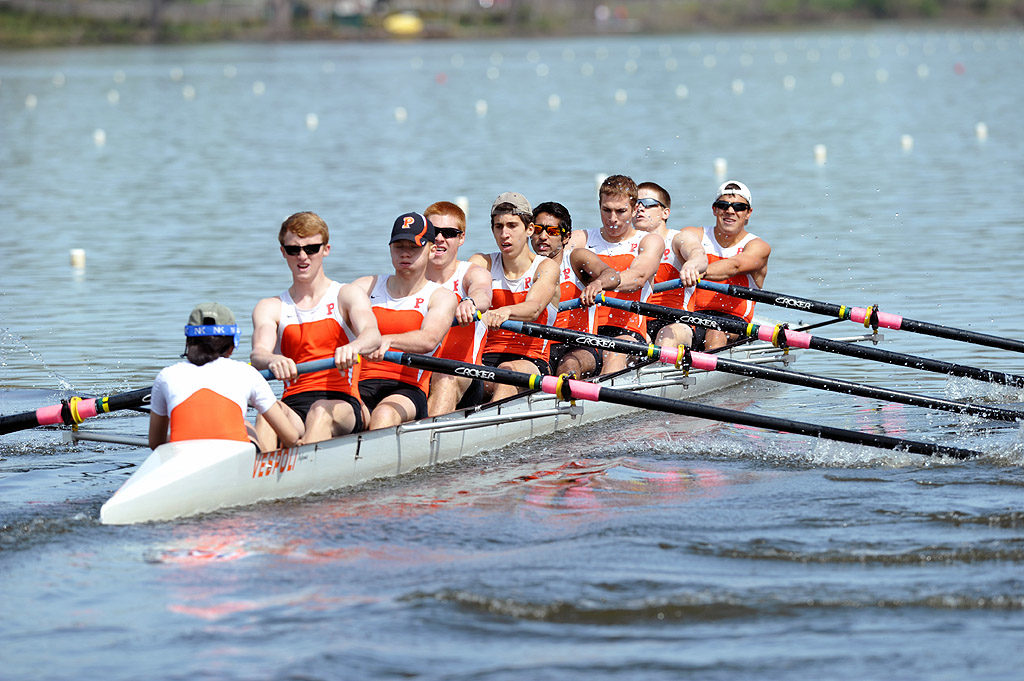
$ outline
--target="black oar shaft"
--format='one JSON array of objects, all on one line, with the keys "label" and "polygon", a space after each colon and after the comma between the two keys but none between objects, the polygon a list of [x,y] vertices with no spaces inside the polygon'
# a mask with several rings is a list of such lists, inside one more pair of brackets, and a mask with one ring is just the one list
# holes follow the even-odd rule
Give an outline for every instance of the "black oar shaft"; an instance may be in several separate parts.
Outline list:
[{"label": "black oar shaft", "polygon": [[1017,387],[1024,387],[1024,376],[1004,373],[866,346],[823,338],[800,332],[789,330],[781,326],[767,327],[700,313],[686,311],[634,301],[628,301],[602,296],[598,303],[695,326],[713,329],[767,341],[782,346],[803,347],[928,371]]},{"label": "black oar shaft", "polygon": [[960,341],[1024,353],[1024,341],[1018,339],[1003,337],[927,322],[910,319],[896,314],[879,312],[876,308],[862,308],[835,304],[768,291],[717,282],[701,281],[696,287],[735,297],[791,309],[797,309],[863,323],[871,327],[872,322],[884,328],[908,331],[950,340]]},{"label": "black oar shaft", "polygon": [[384,353],[387,361],[422,369],[511,385],[526,389],[539,389],[565,399],[580,399],[605,402],[754,427],[824,438],[844,442],[927,455],[939,455],[962,459],[980,455],[977,451],[849,430],[739,411],[612,388],[584,381],[523,373],[492,367],[479,366],[453,360],[393,351]]},{"label": "black oar shaft", "polygon": [[[689,356],[691,362],[699,362],[699,368],[846,394],[1012,422],[1024,419],[1024,412],[983,405],[977,405],[877,387],[838,379],[832,379],[774,367],[762,366],[693,351]],[[557,341],[658,359],[662,361],[675,362],[679,352],[677,348],[663,348],[656,345],[605,337],[528,322],[510,321],[501,324],[507,330]]]}]

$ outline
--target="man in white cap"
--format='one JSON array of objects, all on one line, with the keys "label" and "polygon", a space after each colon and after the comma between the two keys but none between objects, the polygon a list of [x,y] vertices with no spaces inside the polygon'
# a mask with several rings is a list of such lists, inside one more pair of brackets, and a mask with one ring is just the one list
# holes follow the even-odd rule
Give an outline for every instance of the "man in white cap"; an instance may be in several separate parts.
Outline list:
[{"label": "man in white cap", "polygon": [[[488,329],[482,357],[483,364],[531,374],[550,374],[550,344],[547,340],[515,333],[499,328],[506,320],[527,321],[550,325],[556,320],[560,296],[558,264],[548,258],[534,254],[529,247],[533,211],[527,198],[518,192],[505,192],[496,198],[491,207],[491,229],[499,251],[487,254],[475,253],[469,261],[489,271],[492,282],[491,306],[481,319]],[[512,386],[492,384],[484,386],[492,401],[515,395],[518,389]]]},{"label": "man in white cap", "polygon": [[[725,181],[719,188],[712,206],[716,221],[714,227],[705,227],[702,243],[708,258],[708,266],[703,279],[752,288],[761,288],[766,274],[771,248],[767,242],[746,230],[752,211],[751,192],[741,181]],[[688,302],[688,310],[749,322],[753,319],[754,302],[697,288]],[[698,328],[694,332],[694,347],[700,349],[703,334],[703,349],[713,349],[725,345],[731,338],[723,332]]]}]

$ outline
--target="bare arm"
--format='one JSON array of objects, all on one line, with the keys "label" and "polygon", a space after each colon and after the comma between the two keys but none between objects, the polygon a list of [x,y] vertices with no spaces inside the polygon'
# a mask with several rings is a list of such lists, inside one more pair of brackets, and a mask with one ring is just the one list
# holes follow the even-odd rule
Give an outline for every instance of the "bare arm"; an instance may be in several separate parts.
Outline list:
[{"label": "bare arm", "polygon": [[712,281],[722,281],[739,274],[752,274],[760,287],[766,273],[768,260],[771,252],[770,246],[761,239],[755,239],[747,244],[743,251],[732,257],[710,263],[705,274],[705,278]]},{"label": "bare arm", "polygon": [[300,435],[283,409],[281,401],[277,401],[262,414],[277,434],[281,443],[288,448],[294,446],[299,442]]},{"label": "bare arm", "polygon": [[708,267],[708,260],[702,244],[702,231],[696,228],[686,227],[676,234],[672,245],[679,257],[683,261],[680,270],[680,278],[685,286],[694,286]]},{"label": "bare arm", "polygon": [[485,312],[489,309],[491,302],[492,283],[489,271],[474,263],[467,270],[463,280],[463,287],[467,293],[466,298],[457,305],[455,317],[459,324],[466,324],[475,321],[477,312]]},{"label": "bare arm", "polygon": [[559,266],[552,260],[543,258],[536,271],[536,276],[525,299],[519,303],[490,310],[483,315],[482,320],[484,324],[491,328],[497,328],[505,321],[512,319],[518,321],[534,321],[548,305],[558,305],[560,295],[559,280]]},{"label": "bare arm", "polygon": [[286,381],[294,380],[298,375],[294,361],[284,355],[273,353],[277,342],[278,325],[280,321],[281,307],[281,300],[276,297],[261,299],[253,310],[252,317],[254,329],[252,339],[252,351],[250,355],[250,363],[259,370],[270,369],[275,378]]},{"label": "bare arm", "polygon": [[586,285],[580,296],[585,305],[593,305],[598,295],[606,290],[614,290],[620,283],[620,274],[615,269],[608,265],[594,253],[584,248],[576,248],[570,253],[569,261],[578,278]]},{"label": "bare arm", "polygon": [[630,292],[640,289],[656,272],[660,264],[664,248],[664,242],[661,236],[657,234],[649,233],[641,240],[637,255],[627,269],[620,273],[621,284],[615,289],[622,292]]},{"label": "bare arm", "polygon": [[385,334],[381,336],[379,347],[366,356],[370,361],[380,361],[384,359],[384,353],[390,349],[414,353],[429,353],[437,347],[451,327],[458,299],[453,292],[439,288],[431,296],[429,306],[420,328],[398,334]]},{"label": "bare arm", "polygon": [[161,415],[151,411],[150,416],[148,436],[148,442],[151,449],[155,449],[168,441],[169,415]]},{"label": "bare arm", "polygon": [[335,348],[335,363],[340,371],[346,371],[356,363],[360,354],[367,354],[376,350],[380,345],[381,337],[367,294],[363,288],[354,284],[341,285],[338,296],[339,308],[356,337],[345,345]]}]

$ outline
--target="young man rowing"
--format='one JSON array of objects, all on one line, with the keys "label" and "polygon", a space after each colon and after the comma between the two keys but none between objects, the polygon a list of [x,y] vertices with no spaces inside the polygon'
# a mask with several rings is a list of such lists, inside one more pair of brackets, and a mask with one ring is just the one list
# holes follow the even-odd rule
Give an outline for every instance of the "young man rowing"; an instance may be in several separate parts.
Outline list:
[{"label": "young man rowing", "polygon": [[[488,329],[482,360],[484,364],[526,373],[549,374],[549,341],[514,333],[500,328],[505,321],[512,320],[551,324],[556,318],[560,292],[558,267],[555,262],[532,253],[529,248],[529,227],[533,219],[532,207],[522,193],[506,192],[497,197],[491,207],[491,229],[499,251],[488,254],[474,254],[470,261],[489,271],[492,284],[491,308],[481,318]],[[515,395],[517,387],[497,384],[484,384],[492,401]]]},{"label": "young man rowing", "polygon": [[435,232],[433,224],[421,213],[407,213],[398,217],[393,224],[389,245],[394,274],[361,277],[352,284],[368,294],[377,325],[382,335],[378,349],[366,354],[359,376],[359,394],[371,412],[369,429],[376,429],[398,425],[403,422],[426,417],[428,413],[427,394],[431,373],[414,368],[383,361],[385,351],[392,350],[422,354],[432,354],[451,327],[458,301],[455,295],[440,284],[427,280],[426,271],[434,248]]},{"label": "young man rowing", "polygon": [[[709,262],[704,279],[760,289],[765,278],[771,249],[767,242],[746,230],[752,211],[750,190],[740,181],[727,181],[720,186],[712,206],[716,221],[714,227],[704,227],[702,242]],[[754,302],[701,289],[697,289],[688,301],[688,310],[706,312],[722,317],[739,319],[749,323],[753,319]],[[731,336],[717,330],[698,328],[694,330],[694,347],[712,349],[725,345]]]},{"label": "young man rowing", "polygon": [[[446,289],[453,292],[460,299],[455,314],[456,325],[447,332],[435,355],[442,358],[480,364],[486,327],[476,319],[476,312],[487,312],[491,303],[491,279],[488,271],[470,262],[457,260],[459,248],[465,243],[466,224],[465,213],[454,203],[443,201],[430,205],[423,213],[435,228],[434,250],[429,259],[426,275],[429,280],[439,283]],[[483,402],[483,382],[477,379],[433,372],[430,381],[428,400],[428,414],[432,416],[448,413],[460,406],[472,406]]]},{"label": "young man rowing", "polygon": [[[683,286],[651,294],[647,302],[685,311],[687,299],[693,294],[694,287],[707,268],[708,260],[701,243],[703,231],[696,227],[686,227],[680,230],[669,229],[667,224],[671,211],[671,198],[667,190],[653,182],[644,182],[638,185],[638,202],[633,225],[639,230],[660,235],[664,239],[665,246],[660,264],[653,280],[653,284],[681,279]],[[666,320],[651,318],[647,320],[647,334],[653,343],[666,346],[692,345],[692,329],[687,325]]]},{"label": "young man rowing", "polygon": [[[323,260],[330,252],[328,227],[321,217],[311,212],[299,212],[286,219],[279,230],[280,251],[292,274],[292,286],[277,296],[260,300],[252,313],[254,328],[250,361],[257,369],[270,369],[275,377],[286,382],[282,400],[289,418],[305,442],[315,442],[364,429],[370,415],[358,399],[351,372],[361,354],[378,348],[380,338],[367,296],[357,288],[330,280],[323,271]],[[333,356],[338,369],[299,375],[295,364]],[[272,449],[277,436],[263,418],[257,418],[256,429],[262,449]]]},{"label": "young man rowing", "polygon": [[[599,191],[599,205],[602,221],[601,229],[579,230],[574,231],[568,245],[573,248],[586,248],[596,253],[601,260],[619,272],[620,283],[609,296],[627,300],[645,301],[651,292],[650,280],[658,269],[665,243],[660,235],[636,230],[633,223],[638,197],[636,183],[625,175],[612,175],[603,182]],[[598,307],[596,325],[599,334],[632,341],[647,342],[645,318],[638,314],[612,308]],[[603,373],[613,373],[626,367],[628,356],[606,350],[603,354]]]},{"label": "young man rowing", "polygon": [[[561,203],[545,202],[535,207],[532,227],[531,244],[535,252],[560,264],[560,302],[581,299],[585,306],[559,312],[553,326],[592,334],[595,308],[591,307],[599,294],[606,290],[613,290],[619,283],[619,274],[588,249],[566,249],[572,230],[571,214]],[[601,351],[591,347],[580,347],[553,341],[550,352],[551,371],[558,374],[567,373],[582,377],[601,372]]]}]

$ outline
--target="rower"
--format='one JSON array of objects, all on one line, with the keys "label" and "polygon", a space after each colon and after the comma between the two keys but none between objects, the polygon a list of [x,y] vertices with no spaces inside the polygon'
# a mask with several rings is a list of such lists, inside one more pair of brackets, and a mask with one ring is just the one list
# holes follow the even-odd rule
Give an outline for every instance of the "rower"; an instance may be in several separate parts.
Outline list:
[{"label": "rower", "polygon": [[[558,312],[553,326],[588,333],[592,333],[595,308],[591,307],[599,294],[605,290],[612,290],[619,284],[619,274],[588,249],[565,249],[572,230],[571,215],[565,206],[556,202],[544,202],[535,207],[532,227],[531,244],[535,252],[560,264],[560,302],[582,299],[584,306]],[[590,346],[581,347],[559,342],[551,342],[550,363],[552,371],[558,374],[573,374],[579,378],[601,372],[601,352]]]},{"label": "rower", "polygon": [[[586,248],[594,252],[607,264],[619,272],[620,282],[614,291],[604,294],[610,297],[634,301],[645,301],[652,291],[650,281],[658,269],[664,248],[664,241],[660,235],[636,230],[633,223],[638,198],[637,187],[633,179],[623,175],[613,175],[605,179],[599,190],[599,205],[602,222],[601,229],[575,230],[567,245],[572,248]],[[598,334],[622,339],[647,343],[645,318],[638,314],[606,307],[598,307],[595,324]],[[602,374],[614,373],[626,367],[627,355],[604,350]]]},{"label": "rower", "polygon": [[[665,242],[662,258],[652,284],[681,280],[683,285],[677,288],[651,293],[647,303],[684,310],[687,299],[693,294],[694,287],[707,268],[708,260],[701,243],[703,232],[699,227],[688,227],[678,230],[668,228],[667,224],[671,211],[671,198],[667,190],[651,181],[638,184],[638,199],[634,225],[638,230],[659,234]],[[692,329],[684,324],[662,319],[651,318],[647,319],[647,334],[655,344],[668,346],[691,345]]]},{"label": "rower", "polygon": [[[556,318],[560,292],[558,265],[549,259],[532,254],[528,246],[529,226],[534,218],[528,199],[520,193],[506,192],[495,198],[490,211],[492,233],[499,250],[489,254],[475,253],[470,260],[490,272],[492,289],[491,308],[481,317],[488,330],[482,358],[482,364],[525,373],[549,374],[549,342],[501,329],[499,325],[509,320],[552,324]],[[486,383],[484,388],[492,401],[515,395],[518,389],[513,386]]]},{"label": "rower", "polygon": [[[363,431],[370,415],[358,398],[352,374],[359,355],[377,348],[380,338],[367,296],[358,288],[330,280],[323,270],[323,262],[330,252],[328,225],[313,211],[292,214],[283,222],[279,231],[280,251],[292,274],[292,285],[278,296],[261,299],[252,312],[254,328],[250,361],[257,369],[269,369],[276,378],[286,382],[282,400],[289,418],[307,442],[316,442],[347,433]],[[337,369],[299,375],[295,364],[333,356]],[[263,419],[257,418],[256,426],[261,445],[266,449],[273,449],[274,434]]]},{"label": "rower", "polygon": [[379,348],[365,355],[358,382],[360,396],[370,410],[369,429],[376,429],[398,425],[409,420],[425,418],[428,414],[427,395],[430,378],[429,372],[384,361],[384,352],[391,350],[422,354],[432,354],[451,327],[458,301],[455,295],[440,284],[427,279],[426,272],[430,257],[434,250],[435,230],[433,224],[422,214],[413,212],[400,215],[394,222],[389,243],[394,274],[359,277],[352,284],[367,293],[381,335]]},{"label": "rower", "polygon": [[184,356],[187,360],[165,368],[159,372],[152,388],[148,441],[152,450],[169,441],[205,439],[218,439],[250,441],[260,450],[255,427],[244,419],[247,406],[255,407],[286,447],[298,444],[300,434],[264,377],[252,365],[229,359],[238,344],[239,334],[234,313],[224,305],[210,302],[198,305],[191,312],[185,328],[186,343]]},{"label": "rower", "polygon": [[[709,262],[704,279],[759,289],[765,278],[771,249],[767,242],[746,230],[752,211],[750,190],[740,181],[726,181],[719,187],[712,207],[716,220],[715,226],[703,228],[702,243]],[[749,323],[753,318],[754,302],[698,288],[689,299],[687,309],[732,319],[736,319]],[[715,349],[738,336],[711,329],[694,328],[694,347],[698,349]]]},{"label": "rower", "polygon": [[[460,298],[455,314],[456,324],[447,333],[434,356],[476,364],[480,364],[486,327],[477,320],[477,312],[487,312],[491,303],[491,279],[488,271],[478,265],[457,259],[459,248],[465,243],[466,225],[465,212],[457,205],[446,200],[430,205],[423,213],[435,228],[434,250],[430,257],[426,273],[427,279],[439,283]],[[428,399],[428,415],[433,416],[448,413],[459,407],[468,407],[483,403],[483,381],[476,379],[433,372],[430,381]]]}]

